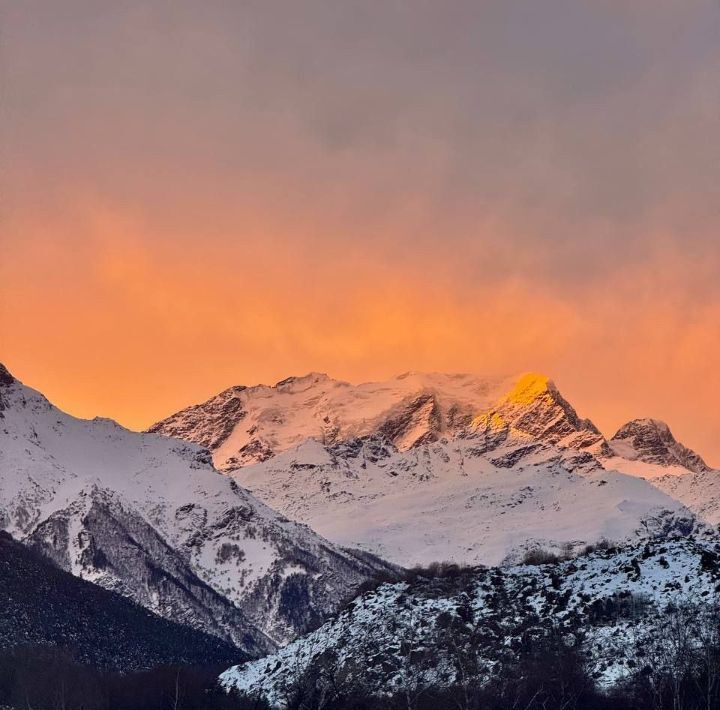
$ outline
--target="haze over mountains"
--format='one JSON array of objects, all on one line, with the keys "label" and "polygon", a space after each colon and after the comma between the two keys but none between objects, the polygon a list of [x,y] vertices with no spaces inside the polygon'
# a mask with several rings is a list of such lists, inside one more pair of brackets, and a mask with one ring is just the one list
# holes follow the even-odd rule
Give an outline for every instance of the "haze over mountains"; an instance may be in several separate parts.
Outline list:
[{"label": "haze over mountains", "polygon": [[440,559],[477,563],[497,563],[534,543],[559,548],[568,544],[576,547],[603,538],[622,540],[678,530],[688,532],[695,526],[720,521],[716,504],[720,478],[699,456],[676,441],[665,423],[637,419],[623,427],[608,441],[589,420],[581,418],[548,377],[534,373],[495,379],[466,375],[407,373],[389,381],[354,385],[313,373],[280,381],[276,386],[233,387],[201,404],[187,408],[153,426],[151,431],[181,438],[210,448],[215,465],[272,507],[344,545],[358,545],[405,566]]}]

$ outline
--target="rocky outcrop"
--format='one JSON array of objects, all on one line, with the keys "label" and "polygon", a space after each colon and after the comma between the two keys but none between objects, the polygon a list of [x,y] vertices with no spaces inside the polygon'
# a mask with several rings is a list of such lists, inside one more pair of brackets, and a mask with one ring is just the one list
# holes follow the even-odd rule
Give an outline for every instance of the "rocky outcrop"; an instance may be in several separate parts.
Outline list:
[{"label": "rocky outcrop", "polygon": [[529,373],[519,378],[512,389],[499,400],[492,408],[481,414],[473,421],[472,428],[480,434],[493,436],[501,442],[510,437],[527,438],[542,444],[575,449],[589,449],[598,454],[608,454],[609,450],[603,436],[590,420],[580,418],[572,406],[562,396],[553,382],[543,375]]},{"label": "rocky outcrop", "polygon": [[637,460],[652,464],[657,464],[663,466],[680,466],[696,473],[706,472],[711,470],[702,457],[676,440],[667,424],[657,419],[635,419],[622,426],[612,438],[609,443],[614,453],[630,460]]},{"label": "rocky outcrop", "polygon": [[430,443],[437,440],[441,431],[442,423],[442,416],[440,406],[434,393],[424,393],[408,401],[403,402],[391,413],[379,427],[379,433],[393,444],[400,451],[405,451],[415,446]]},{"label": "rocky outcrop", "polygon": [[148,433],[156,433],[179,438],[212,450],[218,448],[230,435],[236,426],[246,415],[241,394],[247,388],[237,385],[222,392],[207,402],[184,409],[149,428]]},{"label": "rocky outcrop", "polygon": [[15,383],[15,379],[6,367],[0,362],[0,386],[9,386]]},{"label": "rocky outcrop", "polygon": [[15,382],[14,378],[6,367],[0,363],[0,419],[3,418],[3,410],[5,409],[5,405],[3,395],[3,388],[13,385]]}]

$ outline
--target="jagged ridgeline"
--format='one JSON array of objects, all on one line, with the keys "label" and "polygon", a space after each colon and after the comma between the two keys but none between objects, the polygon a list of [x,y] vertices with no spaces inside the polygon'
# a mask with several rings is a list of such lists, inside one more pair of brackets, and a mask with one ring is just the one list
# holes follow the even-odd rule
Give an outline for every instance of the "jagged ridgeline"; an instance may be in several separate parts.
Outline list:
[{"label": "jagged ridgeline", "polygon": [[107,419],[81,420],[64,414],[35,391],[18,382],[3,368],[0,381],[0,524],[17,539],[48,556],[62,569],[125,596],[163,617],[213,635],[257,657],[324,621],[366,580],[392,567],[367,554],[345,550],[265,506],[230,478],[213,470],[208,453],[198,446],[157,435],[134,433]]},{"label": "jagged ridgeline", "polygon": [[699,524],[720,522],[719,479],[700,457],[676,442],[667,426],[647,419],[633,422],[607,440],[590,421],[581,417],[546,376],[531,373],[505,378],[409,373],[388,381],[353,385],[315,373],[285,380],[273,386],[234,387],[161,421],[150,429],[209,447],[216,466],[277,510],[341,544],[358,546],[402,565],[425,564],[431,560],[492,564],[521,556],[526,546],[537,543],[557,551],[569,544],[576,549],[603,537],[622,541],[657,535],[686,534]]}]

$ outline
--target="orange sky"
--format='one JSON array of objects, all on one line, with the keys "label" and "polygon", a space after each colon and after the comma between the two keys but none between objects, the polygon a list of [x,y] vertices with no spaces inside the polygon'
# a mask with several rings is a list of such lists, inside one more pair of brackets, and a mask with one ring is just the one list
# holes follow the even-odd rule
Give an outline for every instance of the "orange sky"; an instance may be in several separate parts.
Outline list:
[{"label": "orange sky", "polygon": [[35,1],[4,12],[3,228],[0,234],[0,358],[16,375],[74,415],[108,415],[136,429],[232,384],[269,383],[314,369],[355,382],[415,370],[502,373],[533,369],[548,373],[574,405],[608,434],[630,417],[665,418],[681,440],[720,465],[720,246],[720,150],[717,145],[720,58],[717,9],[712,3],[658,1],[636,16],[617,2],[602,2],[592,9],[552,0],[539,24],[531,2],[425,4],[409,15],[400,5],[380,15],[360,3],[308,4],[250,3],[240,11],[234,4],[161,3],[152,11],[138,1],[103,10],[77,0],[64,4]]}]

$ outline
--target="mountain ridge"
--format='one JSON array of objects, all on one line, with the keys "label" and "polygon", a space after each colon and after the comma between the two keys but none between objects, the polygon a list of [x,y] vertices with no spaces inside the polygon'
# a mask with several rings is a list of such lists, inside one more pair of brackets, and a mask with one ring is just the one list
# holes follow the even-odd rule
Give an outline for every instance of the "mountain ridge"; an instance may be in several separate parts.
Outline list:
[{"label": "mountain ridge", "polygon": [[[434,440],[445,434],[456,434],[498,403],[506,410],[522,402],[525,406],[548,399],[561,408],[571,428],[582,430],[599,438],[601,434],[589,420],[581,420],[550,379],[537,373],[525,373],[517,376],[488,378],[462,373],[454,374],[407,372],[386,381],[361,383],[357,385],[334,379],[323,373],[312,372],[305,375],[285,378],[274,385],[236,386],[230,387],[199,404],[189,406],[150,426],[146,431],[180,438],[205,446],[213,452],[215,465],[219,470],[230,471],[252,463],[262,462],[311,437],[330,444],[376,433],[390,434],[387,438],[399,440],[401,450]],[[425,430],[415,437],[401,437],[407,427],[397,426],[396,418],[409,417],[418,406],[425,407]],[[287,413],[292,407],[312,410],[304,419]],[[283,427],[294,430],[285,436],[281,431]],[[526,412],[531,419],[535,413]]]},{"label": "mountain ridge", "polygon": [[57,410],[45,397],[7,374],[0,389],[4,409],[0,426],[0,527],[54,559],[64,569],[126,596],[166,618],[175,619],[226,639],[257,656],[323,620],[357,587],[379,571],[391,568],[385,562],[339,548],[307,528],[273,511],[232,480],[213,469],[207,450],[172,438],[132,432],[107,419],[81,420]]},{"label": "mountain ridge", "polygon": [[[213,398],[158,423],[151,430],[192,440],[211,440],[216,420],[222,421],[223,442],[211,450],[216,466],[288,516],[304,522],[343,545],[357,545],[404,565],[435,559],[495,563],[520,550],[535,536],[553,548],[584,543],[600,536],[630,538],[649,528],[664,529],[673,516],[684,530],[695,513],[684,505],[693,497],[676,498],[670,489],[637,473],[628,460],[618,467],[609,442],[591,421],[580,416],[549,377],[535,372],[512,377],[483,378],[475,375],[410,372],[387,381],[352,385],[316,373],[280,381],[279,386],[233,390],[239,400],[232,409],[243,414],[229,421],[220,414],[224,401]],[[356,521],[351,531],[346,520]]]}]

